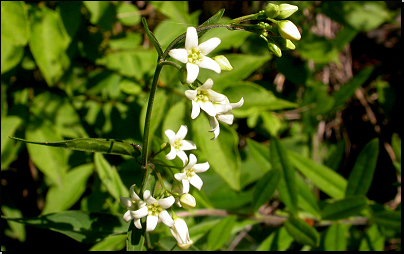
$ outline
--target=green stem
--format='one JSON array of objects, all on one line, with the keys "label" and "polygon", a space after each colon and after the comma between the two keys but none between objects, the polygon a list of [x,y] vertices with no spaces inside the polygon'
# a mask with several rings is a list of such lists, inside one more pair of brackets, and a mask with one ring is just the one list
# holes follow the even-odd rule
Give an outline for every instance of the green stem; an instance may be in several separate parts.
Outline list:
[{"label": "green stem", "polygon": [[148,149],[149,137],[149,133],[151,117],[153,104],[159,76],[163,67],[163,65],[157,64],[150,93],[149,98],[146,115],[144,131],[143,140],[142,155],[141,166],[145,168],[146,168],[147,164]]}]

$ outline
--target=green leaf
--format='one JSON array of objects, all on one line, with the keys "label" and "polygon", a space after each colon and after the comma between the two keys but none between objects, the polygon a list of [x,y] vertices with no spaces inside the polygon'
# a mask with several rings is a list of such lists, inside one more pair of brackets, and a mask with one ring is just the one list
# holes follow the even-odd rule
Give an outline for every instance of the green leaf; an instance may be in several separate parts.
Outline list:
[{"label": "green leaf", "polygon": [[184,124],[184,120],[186,116],[189,112],[186,111],[187,107],[186,102],[185,100],[181,100],[172,106],[168,111],[165,116],[162,127],[162,137],[166,137],[164,133],[166,130],[170,129],[174,131],[175,133],[179,130],[181,125]]},{"label": "green leaf", "polygon": [[378,225],[387,229],[391,229],[396,230],[401,233],[401,212],[399,211],[383,211],[379,212],[373,213],[370,219],[371,221],[376,223]]},{"label": "green leaf", "polygon": [[270,112],[266,111],[260,111],[260,115],[262,119],[263,123],[263,127],[272,135],[270,136],[277,136],[278,133],[281,127],[281,119],[274,114]]},{"label": "green leaf", "polygon": [[6,169],[11,162],[14,161],[16,155],[17,155],[20,144],[8,138],[8,136],[13,135],[22,122],[21,118],[17,116],[5,116],[1,121],[1,168],[2,170]]},{"label": "green leaf", "polygon": [[268,146],[264,146],[257,142],[252,139],[247,139],[247,145],[250,150],[252,155],[254,159],[264,172],[265,172],[269,171],[272,167],[269,161],[270,156],[268,156],[269,152]]},{"label": "green leaf", "polygon": [[29,43],[30,48],[36,62],[47,83],[51,86],[58,82],[70,65],[70,60],[66,52],[71,40],[64,27],[59,13],[48,8],[44,5],[42,5],[41,9],[34,8],[30,17],[31,31],[31,35]]},{"label": "green leaf", "polygon": [[220,134],[216,140],[212,141],[209,139],[213,138],[213,133],[211,134],[208,132],[210,129],[208,120],[204,114],[200,114],[192,123],[193,135],[195,135],[195,139],[194,141],[206,159],[208,159],[211,167],[232,189],[237,191],[240,190],[240,156],[238,150],[238,137],[236,131],[228,127],[224,124],[220,124]]},{"label": "green leaf", "polygon": [[63,211],[68,209],[76,203],[80,198],[86,189],[88,179],[91,175],[93,171],[93,164],[92,163],[88,164],[85,164],[77,167],[68,172],[63,182],[63,188],[56,185],[50,187],[46,195],[46,199],[44,207],[41,214],[46,214],[58,212]]},{"label": "green leaf", "polygon": [[223,219],[215,226],[213,228],[209,234],[207,240],[207,246],[206,250],[209,251],[213,251],[217,250],[223,246],[231,236],[231,231],[236,221],[236,217],[234,214]]},{"label": "green leaf", "polygon": [[120,251],[124,249],[125,247],[125,241],[127,237],[126,235],[110,235],[112,236],[108,236],[99,242],[92,246],[89,250],[90,251]]},{"label": "green leaf", "polygon": [[284,203],[289,209],[292,214],[296,215],[298,211],[297,203],[298,201],[298,190],[296,181],[296,174],[293,168],[290,163],[289,157],[287,153],[286,149],[282,143],[276,138],[272,138],[270,145],[270,159],[272,167],[272,170],[279,170],[281,173],[281,177],[278,184],[278,190],[281,198]]},{"label": "green leaf", "polygon": [[307,224],[306,222],[299,218],[294,217],[290,217],[285,221],[284,225],[287,231],[298,243],[315,247],[319,245],[320,237],[320,236],[316,229]]},{"label": "green leaf", "polygon": [[[16,208],[11,196],[6,191],[2,191],[2,199],[1,212],[4,216],[14,218],[22,217],[23,216],[21,211],[20,210]],[[10,233],[8,229],[4,230],[4,233],[8,236],[14,239],[18,239],[21,242],[25,242],[26,238],[26,234],[25,225],[12,221],[7,221],[8,224],[11,230],[11,232]],[[4,224],[2,224],[3,228],[6,228]]]},{"label": "green leaf", "polygon": [[111,167],[107,160],[104,158],[102,154],[96,153],[94,156],[94,161],[95,169],[103,184],[111,195],[116,200],[120,201],[120,196],[125,197],[129,196],[129,191],[123,183],[115,167]]},{"label": "green leaf", "polygon": [[[55,149],[51,147],[45,146],[38,146],[32,143],[26,144],[30,157],[41,172],[45,174],[48,177],[55,183],[61,187],[63,186],[63,179],[68,168],[67,157],[67,151],[60,149]],[[62,138],[56,131],[49,121],[42,121],[35,119],[34,121],[30,122],[25,131],[25,136],[27,139],[36,140],[41,143],[50,142],[57,140],[61,140]],[[21,141],[25,141],[21,139],[13,138]]]},{"label": "green leaf", "polygon": [[90,21],[93,24],[98,24],[99,22],[107,11],[110,6],[110,2],[106,1],[83,1],[84,6],[85,6],[90,13],[91,14]]},{"label": "green leaf", "polygon": [[363,85],[370,76],[372,73],[374,69],[374,67],[367,67],[357,74],[349,81],[345,84],[337,91],[332,94],[335,100],[334,105],[331,111],[336,110],[341,106],[349,99],[350,99],[357,89]]},{"label": "green leaf", "polygon": [[315,196],[313,192],[307,185],[302,177],[297,177],[298,197],[298,206],[305,211],[312,214],[315,217],[319,219],[321,218],[321,211],[317,202],[317,198]]},{"label": "green leaf", "polygon": [[126,244],[126,250],[129,251],[142,251],[143,249],[144,244],[145,240],[146,227],[144,221],[144,219],[142,219],[142,229],[137,229],[134,225],[134,223],[130,222],[130,225],[127,233]]},{"label": "green leaf", "polygon": [[282,173],[280,168],[274,168],[266,173],[258,182],[255,187],[254,194],[253,207],[253,211],[257,211],[261,205],[262,205],[269,201],[272,195],[276,189],[279,181],[281,179]]},{"label": "green leaf", "polygon": [[359,251],[384,251],[385,249],[385,238],[382,232],[376,224],[374,224],[367,228],[367,229],[360,242],[359,249]]},{"label": "green leaf", "polygon": [[257,247],[256,251],[286,251],[294,240],[292,236],[290,236],[286,229],[286,227],[281,227],[281,228],[277,230],[272,233],[264,240],[262,242],[258,248]]},{"label": "green leaf", "polygon": [[329,227],[328,227],[325,233],[324,240],[324,250],[329,251],[343,251],[347,249],[347,236],[349,232],[348,232],[350,225],[345,224],[341,224],[337,222],[333,224]]},{"label": "green leaf", "polygon": [[149,39],[152,43],[156,50],[160,58],[163,54],[163,51],[161,46],[157,39],[151,31],[149,30],[146,19],[143,16],[142,21],[142,22],[144,26],[146,33]]},{"label": "green leaf", "polygon": [[366,195],[370,187],[373,180],[373,175],[375,170],[378,157],[379,149],[379,140],[376,138],[374,138],[364,147],[358,156],[354,166],[348,178],[348,183],[346,191],[346,196]]},{"label": "green leaf", "polygon": [[66,211],[37,217],[25,218],[9,218],[1,217],[9,221],[13,221],[40,228],[52,230],[66,235],[80,242],[93,244],[98,241],[110,235],[125,234],[128,227],[127,223],[123,220],[122,215],[116,215],[101,213],[78,211]]},{"label": "green leaf", "polygon": [[133,4],[122,2],[120,2],[122,3],[118,6],[116,11],[118,20],[124,25],[127,26],[134,26],[140,23],[141,16],[137,7]]},{"label": "green leaf", "polygon": [[92,152],[108,154],[121,155],[127,155],[132,156],[136,158],[141,154],[141,148],[139,145],[126,143],[121,140],[108,139],[94,138],[88,138],[67,140],[65,141],[47,142],[31,141],[14,137],[9,138],[17,140],[27,143],[48,146],[68,149],[69,150],[74,150],[88,152]]},{"label": "green leaf", "polygon": [[318,188],[331,197],[338,199],[344,198],[347,184],[347,181],[341,176],[337,173],[331,169],[323,165],[315,163],[315,162],[292,151],[288,151],[289,158],[291,162],[303,175],[311,180],[313,184],[317,186]]},{"label": "green leaf", "polygon": [[[198,28],[204,27],[218,22],[222,17],[225,11],[224,7],[223,9],[221,9],[215,14],[207,20],[201,24]],[[209,30],[203,30],[205,31],[201,31],[198,35],[200,37],[201,37]]]},{"label": "green leaf", "polygon": [[347,218],[351,216],[358,215],[361,211],[367,207],[369,203],[368,199],[364,196],[351,196],[344,199],[336,201],[325,206],[322,211],[322,219],[327,220],[336,220],[343,219]]},{"label": "green leaf", "polygon": [[393,133],[392,138],[391,145],[393,150],[396,157],[396,161],[393,161],[393,164],[400,175],[401,173],[401,140],[397,133]]},{"label": "green leaf", "polygon": [[188,26],[191,25],[190,22],[191,21],[188,8],[188,2],[186,1],[151,1],[152,5],[160,12],[172,20],[178,23],[181,23]]}]

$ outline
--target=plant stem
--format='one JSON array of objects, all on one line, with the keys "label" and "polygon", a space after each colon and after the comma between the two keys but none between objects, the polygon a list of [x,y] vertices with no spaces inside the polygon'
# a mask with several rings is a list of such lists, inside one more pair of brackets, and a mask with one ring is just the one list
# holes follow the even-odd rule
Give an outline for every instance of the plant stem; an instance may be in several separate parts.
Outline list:
[{"label": "plant stem", "polygon": [[153,105],[155,94],[157,87],[159,76],[163,67],[163,65],[157,64],[153,79],[153,81],[150,93],[147,109],[145,122],[143,140],[142,156],[141,165],[142,167],[146,168],[147,164],[148,149],[149,137],[149,133],[151,117]]}]

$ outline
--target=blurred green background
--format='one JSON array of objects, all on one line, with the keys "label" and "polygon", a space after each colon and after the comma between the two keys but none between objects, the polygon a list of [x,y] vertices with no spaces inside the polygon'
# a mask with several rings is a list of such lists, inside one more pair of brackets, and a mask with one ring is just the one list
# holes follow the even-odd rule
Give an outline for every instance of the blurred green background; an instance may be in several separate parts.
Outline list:
[{"label": "blurred green background", "polygon": [[[285,227],[271,221],[249,220],[242,216],[236,217],[197,217],[189,216],[187,223],[193,229],[195,246],[202,250],[401,250],[401,165],[402,107],[399,97],[402,91],[401,3],[391,1],[284,1],[300,8],[290,19],[299,27],[302,37],[293,51],[282,51],[283,56],[278,58],[270,54],[264,41],[257,35],[242,31],[231,31],[221,28],[210,30],[199,41],[218,36],[222,42],[210,55],[226,55],[235,70],[218,74],[202,69],[198,79],[204,82],[210,76],[214,81],[214,90],[227,95],[232,103],[244,97],[245,102],[242,108],[234,110],[235,120],[232,126],[220,125],[221,133],[217,141],[211,142],[208,121],[202,114],[195,120],[190,120],[191,104],[184,96],[185,87],[178,81],[178,71],[170,65],[164,68],[158,85],[152,123],[153,147],[154,152],[166,139],[163,131],[170,128],[177,132],[180,124],[187,124],[190,130],[186,138],[197,142],[198,163],[209,161],[212,169],[200,175],[204,182],[202,192],[192,192],[198,203],[197,209],[221,209],[231,213],[285,216],[291,210],[284,198],[276,192],[262,204],[257,201],[256,191],[266,185],[263,180],[271,168],[272,139],[277,137],[290,156],[296,174],[300,217],[314,222],[321,241],[317,247],[311,247],[288,235]],[[126,211],[119,205],[119,194],[124,195],[132,184],[141,182],[140,169],[135,160],[126,156],[101,155],[22,143],[7,138],[11,136],[37,141],[58,141],[77,138],[113,138],[141,144],[146,106],[157,58],[157,54],[145,33],[140,17],[145,17],[149,26],[164,49],[188,27],[200,25],[223,7],[225,12],[221,22],[263,10],[269,2],[261,1],[135,1],[75,2],[53,1],[8,2],[1,1],[1,210],[3,217],[27,218],[69,210],[122,214]],[[125,248],[125,235],[80,242],[57,232],[1,219],[1,250],[120,250]],[[346,197],[330,190],[325,182],[302,172],[318,166],[317,173],[335,171],[349,191],[365,195],[370,204],[356,214],[372,221],[348,226],[339,223],[320,225],[327,203]],[[173,240],[167,228],[161,225],[151,235],[155,249],[166,250]],[[215,224],[232,228],[222,243],[213,242]],[[114,190],[105,182],[105,174],[122,180],[120,190]],[[363,182],[352,180],[355,167],[362,175]],[[163,174],[169,179],[170,175],[162,168]],[[301,193],[310,193],[306,200]]]}]

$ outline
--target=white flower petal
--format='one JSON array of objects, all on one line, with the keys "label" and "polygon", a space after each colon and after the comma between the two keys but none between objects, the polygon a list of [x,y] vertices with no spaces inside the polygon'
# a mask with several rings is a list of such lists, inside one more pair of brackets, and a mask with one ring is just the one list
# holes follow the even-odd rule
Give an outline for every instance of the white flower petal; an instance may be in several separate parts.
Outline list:
[{"label": "white flower petal", "polygon": [[200,112],[200,108],[199,104],[192,100],[191,103],[192,101],[192,106],[191,119],[195,119],[199,114]]},{"label": "white flower petal", "polygon": [[158,216],[148,215],[146,221],[146,231],[152,231],[156,228],[158,220]]},{"label": "white flower petal", "polygon": [[214,105],[215,110],[218,116],[220,114],[225,114],[231,111],[232,110],[232,106],[229,104],[219,104],[221,105],[215,104],[217,105]]},{"label": "white flower petal", "polygon": [[244,101],[243,97],[242,97],[239,102],[235,103],[230,103],[230,104],[232,108],[233,109],[241,107],[243,105]]},{"label": "white flower petal", "polygon": [[131,207],[133,203],[132,204],[132,200],[131,198],[121,197],[120,195],[120,203],[124,206],[129,208]]},{"label": "white flower petal", "polygon": [[177,173],[174,175],[175,179],[177,179],[178,181],[182,181],[185,177],[186,179],[186,173]]},{"label": "white flower petal", "polygon": [[217,73],[221,73],[221,69],[219,64],[217,62],[210,58],[206,56],[204,56],[202,60],[199,64],[199,67],[212,70],[216,72]]},{"label": "white flower petal", "polygon": [[189,169],[194,168],[192,167],[196,164],[197,160],[196,156],[195,155],[191,153],[189,157],[189,161],[188,165],[184,168],[184,172],[185,171]]},{"label": "white flower petal", "polygon": [[135,211],[130,211],[131,214],[134,218],[139,219],[144,217],[147,216],[148,212],[148,208],[145,206]]},{"label": "white flower petal", "polygon": [[208,96],[211,101],[219,102],[225,100],[226,98],[226,96],[222,94],[216,92],[212,90],[208,90],[207,93],[208,91]]},{"label": "white flower petal", "polygon": [[197,175],[194,175],[190,180],[190,184],[192,185],[199,190],[200,190],[203,184],[203,182],[201,178]]},{"label": "white flower petal", "polygon": [[213,84],[213,80],[210,78],[208,78],[205,83],[201,86],[196,89],[199,90],[206,91],[212,88]]},{"label": "white flower petal", "polygon": [[184,193],[188,193],[189,191],[189,181],[184,179],[182,181],[183,188],[182,192]]},{"label": "white flower petal", "polygon": [[220,133],[220,128],[218,125],[218,129],[217,127],[213,132],[214,134],[214,138],[211,139],[211,141],[215,140],[215,138],[216,140]]},{"label": "white flower petal", "polygon": [[175,136],[176,136],[174,131],[173,131],[169,129],[165,131],[165,134],[169,140],[170,144],[172,145],[175,141]]},{"label": "white flower petal", "polygon": [[131,220],[135,218],[131,215],[130,210],[128,210],[123,216],[124,221],[127,222],[131,221]]},{"label": "white flower petal", "polygon": [[213,102],[207,101],[209,102],[201,103],[200,104],[201,109],[205,111],[209,116],[215,116],[216,114],[215,108],[214,107],[212,103]]},{"label": "white flower petal", "polygon": [[177,156],[183,161],[183,165],[184,167],[186,163],[187,165],[188,160],[187,156],[184,151],[181,151],[177,153]]},{"label": "white flower petal", "polygon": [[147,189],[144,193],[143,197],[145,202],[148,204],[146,205],[150,205],[156,203],[157,201],[153,196],[152,198],[150,191],[148,190]]},{"label": "white flower petal", "polygon": [[183,63],[187,63],[188,61],[188,53],[186,49],[171,49],[168,54],[173,58]]},{"label": "white flower petal", "polygon": [[187,29],[185,45],[185,49],[188,50],[194,48],[196,48],[198,45],[198,37],[196,29],[193,27],[188,27]]},{"label": "white flower petal", "polygon": [[208,119],[209,117],[209,121],[211,128],[210,132],[211,130],[211,132],[215,130],[219,127],[219,125],[218,121],[216,117],[210,117],[209,115]]},{"label": "white flower petal", "polygon": [[133,184],[130,188],[130,189],[129,191],[132,198],[133,199],[139,201],[140,199],[136,193],[135,194],[134,188],[136,184]]},{"label": "white flower petal", "polygon": [[196,79],[199,73],[199,66],[191,63],[187,63],[186,65],[187,73],[187,77],[186,82],[189,84],[193,83]]},{"label": "white flower petal", "polygon": [[200,44],[198,47],[204,55],[206,55],[208,54],[216,48],[221,42],[220,38],[214,37]]},{"label": "white flower petal", "polygon": [[191,100],[193,100],[197,95],[197,91],[195,90],[186,90],[185,93],[186,97]]},{"label": "white flower petal", "polygon": [[165,158],[168,160],[173,160],[176,156],[177,155],[176,152],[175,148],[172,146],[171,145],[171,149],[170,153],[167,154]]},{"label": "white flower petal", "polygon": [[169,214],[166,210],[164,210],[159,213],[159,217],[163,223],[169,227],[172,227],[174,225],[174,221],[173,220]]},{"label": "white flower petal", "polygon": [[[197,148],[194,142],[193,142],[189,140],[183,140],[182,143],[182,150],[192,150]],[[177,155],[178,157],[178,154]],[[187,160],[188,162],[188,159]]]},{"label": "white flower petal", "polygon": [[175,201],[175,198],[172,196],[162,199],[160,199],[157,201],[162,208],[165,209],[166,209],[172,206]]},{"label": "white flower petal", "polygon": [[183,140],[185,137],[187,133],[188,129],[186,125],[181,125],[179,130],[176,135],[176,139],[178,139]]},{"label": "white flower petal", "polygon": [[210,167],[209,163],[207,162],[203,163],[202,163],[194,165],[193,168],[196,174],[197,173],[201,173],[207,171]]},{"label": "white flower petal", "polygon": [[217,115],[218,120],[219,120],[225,123],[230,125],[233,124],[234,116],[233,114],[229,113],[227,114],[223,114]]},{"label": "white flower petal", "polygon": [[134,224],[136,228],[141,229],[142,229],[141,222],[141,221],[142,220],[138,219],[134,221]]}]

